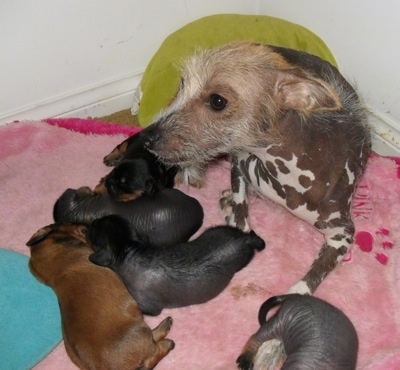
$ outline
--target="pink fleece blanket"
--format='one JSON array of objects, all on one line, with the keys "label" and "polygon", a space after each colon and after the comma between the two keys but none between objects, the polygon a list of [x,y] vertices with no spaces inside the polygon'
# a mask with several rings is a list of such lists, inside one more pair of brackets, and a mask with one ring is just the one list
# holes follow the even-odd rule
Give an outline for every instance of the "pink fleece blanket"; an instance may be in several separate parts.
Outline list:
[{"label": "pink fleece blanket", "polygon": [[[270,201],[252,197],[250,201],[250,221],[253,228],[266,242],[267,248],[258,254],[248,266],[237,274],[223,293],[205,304],[178,309],[164,310],[160,317],[145,317],[148,324],[153,327],[170,314],[175,322],[169,336],[177,346],[156,368],[162,370],[182,369],[199,370],[232,370],[236,368],[235,361],[248,337],[257,329],[257,311],[262,302],[272,295],[283,293],[306,272],[323,242],[322,236],[315,230]],[[357,231],[356,244],[347,259],[329,275],[317,290],[316,295],[328,301],[344,311],[354,323],[360,339],[358,369],[388,370],[400,369],[400,183],[399,160],[372,156],[355,196],[353,211]],[[52,208],[56,199],[67,187],[92,186],[110,170],[102,164],[102,157],[107,154],[128,135],[134,133],[135,129],[88,120],[73,120],[65,119],[46,122],[30,121],[15,123],[0,127],[0,174],[1,184],[0,207],[0,246],[29,255],[25,243],[37,229],[52,222]],[[200,200],[205,212],[204,227],[224,223],[217,204],[220,192],[229,186],[229,163],[221,161],[210,167],[206,175],[205,185],[201,190],[180,185],[181,190]],[[67,356],[62,343],[35,368],[36,370],[53,369],[63,370],[76,369]]]}]

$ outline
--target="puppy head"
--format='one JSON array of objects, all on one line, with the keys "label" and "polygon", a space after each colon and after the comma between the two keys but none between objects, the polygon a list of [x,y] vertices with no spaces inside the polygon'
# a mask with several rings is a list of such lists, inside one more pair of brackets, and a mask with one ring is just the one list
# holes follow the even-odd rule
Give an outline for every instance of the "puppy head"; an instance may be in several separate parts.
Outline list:
[{"label": "puppy head", "polygon": [[144,194],[151,195],[155,193],[156,189],[156,180],[150,170],[148,162],[144,159],[136,158],[138,159],[133,159],[125,160],[115,167],[105,179],[105,185],[110,196],[115,199],[121,201],[128,201],[133,200]]},{"label": "puppy head", "polygon": [[166,165],[175,164],[183,168],[200,166],[224,154],[232,154],[250,147],[263,147],[276,142],[274,125],[279,125],[279,121],[289,111],[294,111],[307,116],[319,110],[334,110],[340,108],[339,98],[330,86],[320,79],[313,77],[306,71],[293,66],[272,48],[265,45],[241,42],[226,45],[201,52],[187,60],[182,71],[182,81],[180,89],[172,104],[161,112],[156,121],[142,132],[142,136],[147,136],[147,145]]},{"label": "puppy head", "polygon": [[118,263],[125,256],[127,249],[131,248],[143,243],[125,219],[116,215],[109,215],[96,220],[92,222],[87,231],[87,240],[95,252],[89,256],[90,261],[100,266],[111,267]]},{"label": "puppy head", "polygon": [[85,199],[89,196],[93,196],[94,194],[92,190],[88,187],[82,187],[78,189],[72,189],[70,188],[64,191],[64,192],[58,199],[55,204],[53,208],[53,217],[56,222],[64,222],[68,221],[68,215],[75,210],[79,206],[83,199]]},{"label": "puppy head", "polygon": [[44,227],[35,232],[31,237],[26,244],[30,248],[31,258],[30,256],[29,266],[33,275],[46,284],[49,284],[52,278],[62,271],[62,265],[66,262],[69,252],[74,253],[76,248],[80,249],[79,253],[84,253],[81,247],[87,247],[86,234],[87,227],[85,225],[65,223],[56,223]]}]

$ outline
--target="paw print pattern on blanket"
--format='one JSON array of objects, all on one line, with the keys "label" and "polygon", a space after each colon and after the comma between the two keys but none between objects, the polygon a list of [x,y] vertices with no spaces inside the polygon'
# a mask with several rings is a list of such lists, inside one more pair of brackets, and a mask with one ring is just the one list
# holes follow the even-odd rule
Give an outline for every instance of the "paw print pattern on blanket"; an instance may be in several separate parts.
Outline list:
[{"label": "paw print pattern on blanket", "polygon": [[360,231],[356,233],[355,238],[355,242],[363,252],[370,253],[375,250],[375,259],[383,265],[387,264],[389,259],[388,252],[393,248],[394,244],[389,238],[390,232],[389,228],[382,227],[375,231],[374,235],[367,231]]}]

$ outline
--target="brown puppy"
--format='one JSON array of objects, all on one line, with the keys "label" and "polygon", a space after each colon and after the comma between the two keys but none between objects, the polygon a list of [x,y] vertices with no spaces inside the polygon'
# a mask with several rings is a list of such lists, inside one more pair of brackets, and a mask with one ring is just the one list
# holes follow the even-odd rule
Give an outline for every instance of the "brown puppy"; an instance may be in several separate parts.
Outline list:
[{"label": "brown puppy", "polygon": [[56,223],[38,230],[26,244],[32,249],[29,266],[33,275],[40,281],[53,288],[58,298],[61,313],[63,334],[66,351],[73,362],[81,369],[136,369],[145,370],[154,368],[157,364],[174,346],[174,342],[166,338],[173,320],[169,317],[152,331],[145,322],[137,304],[132,298],[118,276],[111,270],[94,265],[87,258],[93,251],[85,240],[86,227],[82,225],[63,223]]}]

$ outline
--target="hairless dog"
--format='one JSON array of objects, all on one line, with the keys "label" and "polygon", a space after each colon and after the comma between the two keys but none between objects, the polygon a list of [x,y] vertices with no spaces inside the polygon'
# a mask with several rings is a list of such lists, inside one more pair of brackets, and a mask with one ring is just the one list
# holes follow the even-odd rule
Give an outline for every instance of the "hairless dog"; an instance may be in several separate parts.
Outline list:
[{"label": "hairless dog", "polygon": [[126,219],[134,230],[142,236],[146,237],[153,246],[165,246],[186,241],[199,229],[203,221],[203,208],[197,200],[176,189],[166,188],[151,196],[144,195],[132,201],[122,202],[115,200],[108,194],[95,194],[89,187],[83,187],[76,190],[68,188],[57,201],[54,207],[53,215],[56,222],[68,222],[89,224],[96,219],[107,215],[116,214]]},{"label": "hairless dog", "polygon": [[[282,341],[286,358],[281,369],[313,369],[336,370],[353,370],[356,366],[358,347],[358,338],[354,326],[344,313],[330,304],[315,297],[297,294],[290,294],[270,298],[260,307],[259,316],[260,329],[249,339],[237,360],[240,369],[246,370],[263,368],[263,359],[256,356],[257,351],[265,341],[274,340]],[[277,313],[266,321],[267,312],[278,305],[282,305]]]},{"label": "hairless dog", "polygon": [[217,296],[229,283],[236,272],[246,266],[254,256],[255,250],[259,251],[265,248],[265,242],[253,232],[246,233],[237,228],[229,226],[216,226],[208,229],[196,239],[185,243],[181,243],[164,248],[157,248],[140,240],[139,236],[133,237],[128,224],[118,216],[112,215],[94,221],[90,226],[87,233],[88,240],[95,252],[88,258],[93,262],[99,265],[108,267],[118,273],[144,314],[157,315],[165,308],[171,308],[203,303]]}]

